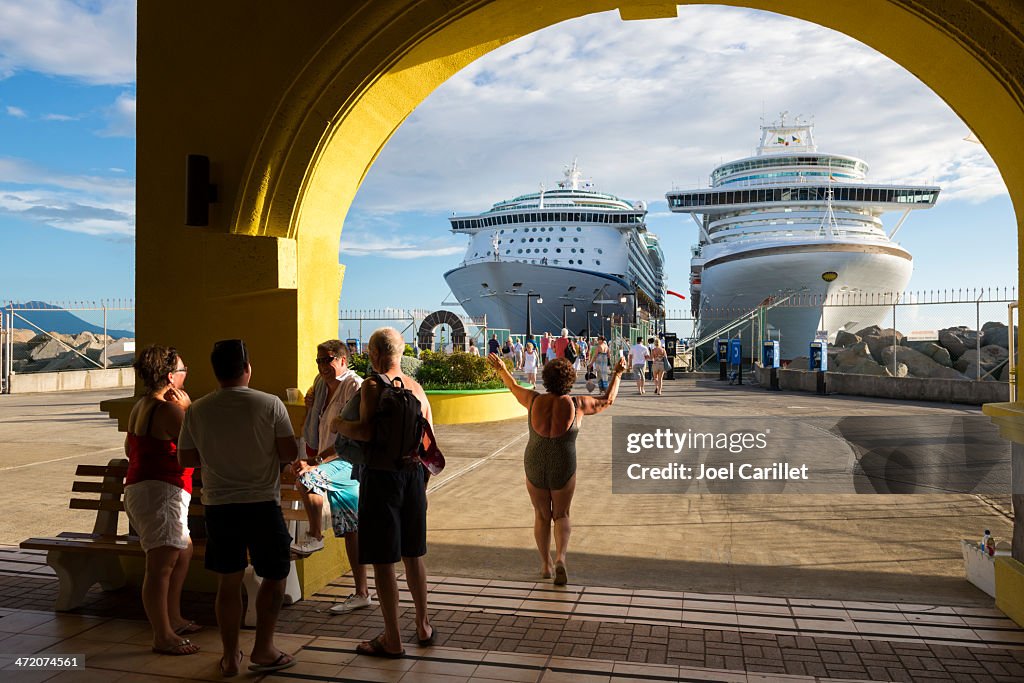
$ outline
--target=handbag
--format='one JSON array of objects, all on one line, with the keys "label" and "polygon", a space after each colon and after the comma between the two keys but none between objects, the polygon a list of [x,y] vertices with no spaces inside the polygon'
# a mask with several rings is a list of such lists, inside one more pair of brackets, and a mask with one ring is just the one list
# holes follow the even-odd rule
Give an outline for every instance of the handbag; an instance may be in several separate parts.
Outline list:
[{"label": "handbag", "polygon": [[664,366],[666,372],[672,371],[673,367],[672,363],[666,355],[661,359]]},{"label": "handbag", "polygon": [[596,375],[592,370],[588,370],[584,375],[584,379],[588,381],[591,380],[595,380],[597,376]]}]

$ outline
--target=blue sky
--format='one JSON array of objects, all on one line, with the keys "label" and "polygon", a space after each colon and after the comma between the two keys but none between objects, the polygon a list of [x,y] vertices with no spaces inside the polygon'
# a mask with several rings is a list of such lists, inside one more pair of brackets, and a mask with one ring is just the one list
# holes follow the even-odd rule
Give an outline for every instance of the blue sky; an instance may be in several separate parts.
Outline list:
[{"label": "blue sky", "polygon": [[[372,168],[346,220],[338,259],[347,265],[341,308],[437,308],[448,292],[441,274],[460,263],[466,239],[448,233],[448,215],[481,211],[497,201],[554,184],[574,157],[599,189],[650,204],[649,226],[662,237],[669,265],[669,288],[686,293],[689,245],[696,239],[690,218],[668,214],[663,195],[669,188],[702,186],[716,163],[753,153],[762,115],[773,120],[781,110],[813,116],[820,151],[858,155],[870,164],[872,180],[939,184],[944,192],[936,208],[913,214],[897,238],[916,258],[911,290],[1016,284],[1015,219],[1004,184],[983,146],[964,141],[969,128],[916,78],[877,52],[829,29],[763,12],[701,5],[680,8],[677,20],[623,22],[612,12],[560,24],[506,45],[464,69],[434,92],[402,125]],[[135,2],[1,0],[0,5],[0,254],[0,299],[61,301],[132,296],[134,287]],[[403,277],[379,278],[389,270]]]}]

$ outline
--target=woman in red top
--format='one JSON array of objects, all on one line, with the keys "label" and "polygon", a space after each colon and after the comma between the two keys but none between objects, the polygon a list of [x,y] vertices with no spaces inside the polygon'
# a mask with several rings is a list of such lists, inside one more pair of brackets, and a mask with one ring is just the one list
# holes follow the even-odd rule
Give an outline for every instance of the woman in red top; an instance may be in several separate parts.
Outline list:
[{"label": "woman in red top", "polygon": [[176,444],[186,408],[192,403],[183,388],[187,369],[175,348],[153,345],[142,350],[134,364],[137,376],[146,390],[131,412],[125,446],[129,462],[125,483],[125,508],[131,525],[139,535],[141,545],[146,554],[145,576],[142,589],[142,600],[153,631],[153,651],[161,654],[188,655],[197,653],[200,649],[182,636],[198,631],[200,627],[180,615],[181,594],[192,553],[187,520],[192,488],[192,469],[179,467]]}]

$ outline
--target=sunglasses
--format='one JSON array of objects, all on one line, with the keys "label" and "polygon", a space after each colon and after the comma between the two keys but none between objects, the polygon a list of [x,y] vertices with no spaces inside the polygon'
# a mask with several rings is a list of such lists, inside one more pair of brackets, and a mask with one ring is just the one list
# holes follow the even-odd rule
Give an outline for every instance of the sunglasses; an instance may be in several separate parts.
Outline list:
[{"label": "sunglasses", "polygon": [[315,360],[318,365],[327,364],[338,358],[337,356],[327,356],[325,357],[317,357]]},{"label": "sunglasses", "polygon": [[171,374],[178,373],[187,373],[188,371],[188,367],[186,366],[181,367],[183,368],[173,370]]}]

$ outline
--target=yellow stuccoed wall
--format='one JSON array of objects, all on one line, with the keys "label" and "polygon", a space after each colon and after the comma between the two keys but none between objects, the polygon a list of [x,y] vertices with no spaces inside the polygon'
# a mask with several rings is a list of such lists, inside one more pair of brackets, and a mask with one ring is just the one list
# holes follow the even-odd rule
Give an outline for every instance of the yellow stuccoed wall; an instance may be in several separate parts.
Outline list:
[{"label": "yellow stuccoed wall", "polygon": [[[587,0],[351,0],[347,2],[207,0],[140,0],[138,50],[137,327],[139,342],[178,345],[190,366],[189,389],[196,396],[214,387],[207,357],[214,339],[243,336],[249,344],[254,366],[253,386],[282,395],[285,387],[310,385],[316,342],[337,335],[337,306],[342,277],[337,255],[341,228],[350,202],[377,154],[406,116],[437,86],[468,63],[496,47],[541,28],[588,13],[618,9],[628,20],[674,15],[673,3]],[[1012,0],[987,0],[985,10],[965,0],[822,2],[818,0],[725,0],[714,4],[767,9],[837,29],[883,52],[919,77],[964,118],[995,158],[1017,207],[1024,206],[1024,117],[1022,107],[1024,9]],[[185,158],[188,153],[209,155],[220,197],[207,228],[184,227]],[[379,277],[401,277],[401,262]],[[851,83],[851,88],[871,87],[871,83]]]}]

